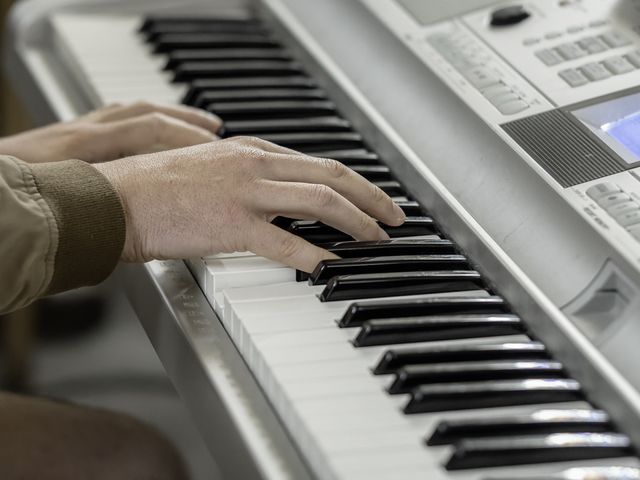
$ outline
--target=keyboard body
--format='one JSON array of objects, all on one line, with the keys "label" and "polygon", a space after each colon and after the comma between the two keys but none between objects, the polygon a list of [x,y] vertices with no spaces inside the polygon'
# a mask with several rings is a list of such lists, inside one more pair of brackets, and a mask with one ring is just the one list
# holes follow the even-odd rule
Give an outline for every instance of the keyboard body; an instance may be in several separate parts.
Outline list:
[{"label": "keyboard body", "polygon": [[[521,158],[520,152],[496,133],[492,120],[477,113],[437,68],[426,68],[424,60],[408,47],[393,25],[393,16],[379,15],[385,9],[370,2],[268,0],[250,5],[232,1],[182,2],[181,11],[193,13],[213,11],[240,16],[252,7],[318,82],[409,191],[439,223],[523,318],[534,319],[533,332],[579,381],[592,400],[604,406],[636,444],[640,439],[640,376],[634,368],[640,354],[636,347],[640,273],[630,255],[567,202],[563,192]],[[221,313],[226,300],[206,290],[207,265],[197,258],[188,262],[159,262],[119,268],[127,293],[168,372],[195,417],[222,470],[234,478],[360,478],[341,475],[325,452],[314,452],[313,440],[294,425],[306,420],[286,416],[287,404],[278,400],[258,372],[258,365],[239,340],[242,336]],[[5,58],[11,76],[37,122],[68,119],[100,104],[144,98],[155,101],[179,102],[185,90],[172,84],[133,32],[146,13],[176,10],[174,2],[48,2],[29,0],[13,11],[11,41]],[[448,1],[435,2],[425,24],[486,7],[487,1],[470,1],[453,8]],[[455,474],[465,478],[550,473],[562,470],[562,465],[550,465]],[[450,478],[440,465],[446,456],[443,450],[427,459],[425,478]],[[372,456],[366,452],[338,465],[354,473]],[[104,63],[84,61],[94,51],[106,56]],[[112,36],[112,46],[94,39]],[[367,360],[373,366],[379,350]],[[636,459],[626,459],[624,465],[636,465]],[[387,401],[395,409],[403,402]]]}]

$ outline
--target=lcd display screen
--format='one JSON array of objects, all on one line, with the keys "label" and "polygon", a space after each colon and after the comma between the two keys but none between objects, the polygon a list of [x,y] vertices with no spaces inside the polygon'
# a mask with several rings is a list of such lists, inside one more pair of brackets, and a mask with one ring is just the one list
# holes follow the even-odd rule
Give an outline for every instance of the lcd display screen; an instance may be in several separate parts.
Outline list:
[{"label": "lcd display screen", "polygon": [[606,124],[601,127],[603,131],[618,142],[634,155],[635,159],[640,159],[640,112],[628,116],[620,120]]},{"label": "lcd display screen", "polygon": [[573,110],[572,114],[577,118],[629,165],[640,163],[640,93],[635,93]]}]

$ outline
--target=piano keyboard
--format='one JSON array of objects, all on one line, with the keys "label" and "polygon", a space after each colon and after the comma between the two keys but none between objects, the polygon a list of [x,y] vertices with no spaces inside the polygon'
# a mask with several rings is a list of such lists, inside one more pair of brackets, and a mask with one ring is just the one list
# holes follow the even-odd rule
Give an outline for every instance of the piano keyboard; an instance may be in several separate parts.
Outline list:
[{"label": "piano keyboard", "polygon": [[[383,188],[409,215],[406,225],[386,228],[392,240],[360,243],[321,223],[277,218],[275,224],[339,255],[341,260],[322,262],[310,275],[243,251],[190,261],[195,276],[211,304],[318,478],[329,479],[490,479],[635,479],[640,477],[639,463],[629,439],[610,420],[603,405],[592,405],[579,384],[535,337],[535,318],[520,318],[491,286],[491,281],[474,269],[474,263],[439,228],[436,221],[412,197],[317,82],[259,21],[254,19],[154,18],[124,18],[108,24],[110,38],[130,38],[138,28],[139,43],[125,54],[115,45],[77,42],[83,28],[97,34],[108,27],[97,19],[83,23],[71,16],[58,16],[58,35],[92,83],[89,87],[97,104],[138,99],[182,102],[217,114],[225,121],[221,136],[254,135],[312,155],[335,158]],[[137,78],[127,88],[119,87],[130,76]]]}]

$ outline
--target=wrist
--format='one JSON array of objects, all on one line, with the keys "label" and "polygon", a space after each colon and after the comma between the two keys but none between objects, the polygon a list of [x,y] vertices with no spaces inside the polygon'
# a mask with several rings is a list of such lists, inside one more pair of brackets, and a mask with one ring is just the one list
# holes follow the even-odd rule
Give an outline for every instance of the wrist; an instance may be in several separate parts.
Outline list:
[{"label": "wrist", "polygon": [[125,230],[125,239],[121,257],[121,260],[127,262],[143,262],[149,260],[144,258],[135,246],[139,244],[137,240],[137,225],[133,217],[130,204],[131,200],[131,189],[127,187],[128,177],[132,174],[127,169],[127,163],[124,159],[115,161],[95,164],[92,166],[104,176],[111,185],[119,198],[124,212]]}]

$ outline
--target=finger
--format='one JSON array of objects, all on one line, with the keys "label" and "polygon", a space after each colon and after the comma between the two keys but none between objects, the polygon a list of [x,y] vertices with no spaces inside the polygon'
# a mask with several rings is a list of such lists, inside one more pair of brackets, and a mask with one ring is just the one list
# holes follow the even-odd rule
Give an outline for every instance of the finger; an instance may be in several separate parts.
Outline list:
[{"label": "finger", "polygon": [[215,135],[204,129],[175,118],[160,114],[154,113],[146,115],[100,125],[100,136],[98,143],[102,144],[102,151],[110,152],[110,158],[115,158],[132,155],[173,149],[210,142],[218,138]]},{"label": "finger", "polygon": [[301,238],[291,234],[275,226],[268,223],[257,222],[248,242],[248,249],[257,255],[266,257],[272,260],[277,261],[308,273],[312,272],[320,261],[340,258],[335,255],[325,250],[315,246]]},{"label": "finger", "polygon": [[220,118],[210,113],[203,110],[181,105],[157,104],[150,102],[138,102],[126,105],[115,108],[111,108],[96,112],[100,114],[99,119],[100,122],[112,122],[137,117],[156,112],[169,116],[200,127],[214,133],[218,131],[222,123]]},{"label": "finger", "polygon": [[368,181],[363,177],[337,161],[306,156],[302,157],[296,156],[278,155],[277,157],[271,156],[265,158],[268,179],[281,181],[311,183],[326,185],[348,199],[359,208],[366,213],[388,225],[400,225],[405,221],[406,217],[402,209],[395,204],[391,198],[378,187]]},{"label": "finger", "polygon": [[256,197],[254,208],[274,216],[282,216],[294,218],[318,220],[348,234],[357,240],[386,240],[390,237],[377,223],[374,219],[359,209],[340,194],[325,185],[287,182],[262,181],[258,191],[259,201]]}]

